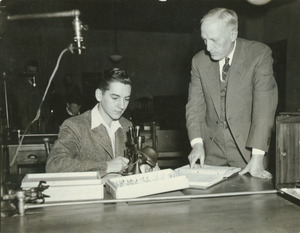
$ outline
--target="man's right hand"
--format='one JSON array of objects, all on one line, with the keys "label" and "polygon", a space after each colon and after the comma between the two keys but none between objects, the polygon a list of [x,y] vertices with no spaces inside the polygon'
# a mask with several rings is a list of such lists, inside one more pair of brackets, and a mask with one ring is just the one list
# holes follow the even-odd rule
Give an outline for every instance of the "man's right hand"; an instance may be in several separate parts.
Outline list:
[{"label": "man's right hand", "polygon": [[107,168],[106,172],[108,173],[113,172],[121,172],[121,173],[127,169],[129,161],[130,160],[124,157],[118,157],[112,160],[108,161],[107,162]]},{"label": "man's right hand", "polygon": [[204,165],[205,153],[203,145],[203,143],[197,143],[193,145],[193,149],[192,150],[188,157],[190,164],[190,168],[193,168],[196,163],[196,162],[199,158],[200,162],[200,167],[203,167]]}]

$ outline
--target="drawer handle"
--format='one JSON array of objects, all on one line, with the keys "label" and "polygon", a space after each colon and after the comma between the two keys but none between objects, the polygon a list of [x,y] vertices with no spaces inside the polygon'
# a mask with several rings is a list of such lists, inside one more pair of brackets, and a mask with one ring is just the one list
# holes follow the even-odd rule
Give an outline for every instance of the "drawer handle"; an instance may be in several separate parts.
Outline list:
[{"label": "drawer handle", "polygon": [[286,152],[281,152],[281,154],[284,158],[287,154]]},{"label": "drawer handle", "polygon": [[37,156],[33,154],[31,154],[27,156],[27,159],[37,159]]}]

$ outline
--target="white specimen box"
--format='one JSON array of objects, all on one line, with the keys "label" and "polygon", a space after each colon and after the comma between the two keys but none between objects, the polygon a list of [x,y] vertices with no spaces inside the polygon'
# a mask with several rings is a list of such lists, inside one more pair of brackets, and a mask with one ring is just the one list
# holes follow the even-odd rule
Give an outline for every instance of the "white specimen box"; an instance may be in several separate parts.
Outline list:
[{"label": "white specimen box", "polygon": [[49,187],[43,191],[43,194],[51,196],[45,198],[45,202],[75,201],[103,199],[104,195],[103,184],[99,172],[66,172],[64,173],[42,173],[28,174],[23,178],[21,186],[22,190],[28,190],[34,188],[38,186],[40,181],[45,181],[46,183],[42,185],[49,185]]},{"label": "white specimen box", "polygon": [[165,169],[163,170],[155,171],[151,172],[119,177],[112,178],[107,180],[106,185],[107,190],[115,199],[119,199],[134,198],[161,193],[189,188],[189,182],[185,176],[178,173],[171,169]]}]

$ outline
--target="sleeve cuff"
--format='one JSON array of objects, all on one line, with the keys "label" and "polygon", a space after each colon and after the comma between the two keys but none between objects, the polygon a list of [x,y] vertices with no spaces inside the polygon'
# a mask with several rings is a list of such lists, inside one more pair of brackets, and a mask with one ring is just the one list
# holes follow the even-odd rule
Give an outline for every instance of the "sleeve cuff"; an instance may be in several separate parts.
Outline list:
[{"label": "sleeve cuff", "polygon": [[265,154],[265,151],[259,150],[261,149],[252,148],[252,154],[263,155]]},{"label": "sleeve cuff", "polygon": [[203,139],[201,138],[194,138],[191,142],[191,147],[192,147],[197,143],[201,143],[203,146]]}]

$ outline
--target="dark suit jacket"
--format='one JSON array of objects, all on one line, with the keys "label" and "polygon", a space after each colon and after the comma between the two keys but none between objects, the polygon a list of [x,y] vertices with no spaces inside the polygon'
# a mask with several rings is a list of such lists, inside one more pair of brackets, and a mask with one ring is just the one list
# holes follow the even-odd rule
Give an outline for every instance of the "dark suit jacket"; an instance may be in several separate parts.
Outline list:
[{"label": "dark suit jacket", "polygon": [[[250,148],[256,148],[264,151],[268,151],[270,140],[271,131],[274,123],[274,117],[278,99],[277,85],[273,75],[273,61],[270,48],[261,43],[238,38],[228,78],[228,83],[226,101],[226,116],[228,124],[240,151],[246,160],[249,161],[251,152]],[[191,80],[189,87],[189,99],[186,108],[187,127],[190,140],[199,137],[204,138],[205,149],[209,151],[209,146],[214,138],[218,128],[220,113],[220,79],[219,66],[218,62],[211,60],[209,56],[205,51],[201,51],[194,56],[192,61]]]},{"label": "dark suit jacket", "polygon": [[[106,161],[113,159],[112,145],[109,136],[105,127],[101,125],[91,130],[91,112],[90,110],[82,114],[69,118],[62,125],[59,132],[58,139],[53,146],[47,160],[46,167],[46,172],[69,172],[92,171],[106,171],[107,166]],[[124,156],[126,148],[125,144],[126,142],[126,132],[132,124],[125,118],[121,117],[119,121],[122,127],[117,130],[115,144],[116,142],[116,150],[115,152],[116,156]]]}]

